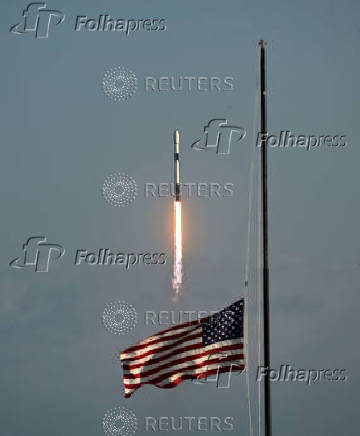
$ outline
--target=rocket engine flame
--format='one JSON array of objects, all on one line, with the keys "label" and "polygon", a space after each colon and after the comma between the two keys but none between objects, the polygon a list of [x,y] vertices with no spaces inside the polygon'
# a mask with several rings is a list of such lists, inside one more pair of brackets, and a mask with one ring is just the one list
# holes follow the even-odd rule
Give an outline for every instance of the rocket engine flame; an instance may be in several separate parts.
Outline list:
[{"label": "rocket engine flame", "polygon": [[181,214],[181,201],[175,201],[174,204],[175,224],[174,235],[174,241],[175,245],[174,250],[173,280],[173,287],[175,291],[176,295],[175,294],[175,299],[177,298],[181,289],[183,272],[182,267],[182,237]]}]

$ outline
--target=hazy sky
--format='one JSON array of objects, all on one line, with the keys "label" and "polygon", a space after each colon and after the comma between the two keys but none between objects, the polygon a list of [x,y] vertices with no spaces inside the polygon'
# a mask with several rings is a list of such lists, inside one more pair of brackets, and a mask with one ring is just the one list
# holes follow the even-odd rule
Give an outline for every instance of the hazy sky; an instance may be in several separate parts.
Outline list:
[{"label": "hazy sky", "polygon": [[[309,387],[303,383],[272,383],[274,435],[358,435],[358,372],[359,238],[358,165],[360,154],[357,146],[359,54],[359,4],[355,0],[251,1],[117,1],[51,0],[46,7],[64,12],[66,21],[55,27],[52,20],[48,39],[36,39],[33,32],[19,35],[8,32],[11,26],[22,21],[23,1],[6,0],[3,5],[0,21],[2,53],[1,112],[2,157],[1,162],[2,231],[0,257],[1,433],[8,436],[51,436],[102,435],[101,422],[105,410],[122,405],[134,411],[139,421],[138,435],[144,435],[144,416],[234,416],[234,435],[248,435],[248,419],[244,376],[235,377],[230,389],[217,389],[212,382],[199,386],[187,382],[169,391],[145,385],[130,399],[124,400],[121,367],[111,359],[116,352],[163,328],[144,324],[145,310],[212,310],[222,308],[244,294],[248,185],[257,80],[258,39],[268,39],[268,125],[273,134],[287,129],[298,135],[346,135],[347,147],[339,149],[323,146],[308,152],[303,149],[270,149],[270,250],[272,367],[290,363],[295,368],[346,369],[347,382],[320,382]],[[172,131],[180,128],[183,182],[234,183],[234,197],[183,199],[185,286],[178,304],[171,301],[172,205],[171,198],[144,198],[143,184],[173,181]],[[136,265],[132,268],[74,265],[76,249],[96,251],[102,247],[121,252],[166,252],[169,260],[165,266]],[[48,273],[12,269],[8,263],[21,254],[22,245],[30,236],[44,236],[65,248],[65,255],[51,265]],[[146,92],[143,77],[180,76],[233,77],[234,90],[225,92],[178,91]],[[223,118],[247,131],[245,139],[232,147],[230,156],[219,156],[213,151],[195,151],[189,146],[201,137],[204,126],[213,118]],[[74,31],[76,15],[94,18],[107,13],[113,18],[166,19],[166,31],[108,32]],[[119,299],[135,306],[140,319],[135,329],[123,336],[110,335],[102,326],[101,315],[106,304]],[[135,178],[140,190],[133,204],[121,208],[108,205],[101,196],[101,185],[108,175],[121,172]],[[100,85],[105,71],[120,66],[135,72],[139,89],[128,101],[115,102],[105,96]],[[250,280],[250,353],[253,412],[255,421],[255,282]]]}]

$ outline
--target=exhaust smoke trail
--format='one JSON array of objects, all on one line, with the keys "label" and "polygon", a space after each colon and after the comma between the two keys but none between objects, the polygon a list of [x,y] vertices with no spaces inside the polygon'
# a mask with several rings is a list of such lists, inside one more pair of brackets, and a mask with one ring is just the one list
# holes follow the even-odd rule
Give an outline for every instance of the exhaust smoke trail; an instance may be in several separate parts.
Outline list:
[{"label": "exhaust smoke trail", "polygon": [[182,266],[182,238],[181,215],[181,202],[176,200],[174,204],[175,222],[175,236],[174,241],[175,245],[174,250],[174,255],[173,278],[173,287],[175,291],[175,298],[176,300],[181,290],[182,280],[182,273],[183,275]]}]

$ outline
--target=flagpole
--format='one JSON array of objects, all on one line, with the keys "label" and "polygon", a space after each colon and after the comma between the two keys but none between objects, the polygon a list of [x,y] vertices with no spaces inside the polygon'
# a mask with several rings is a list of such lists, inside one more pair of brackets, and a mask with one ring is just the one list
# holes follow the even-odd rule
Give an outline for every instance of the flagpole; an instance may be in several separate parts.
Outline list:
[{"label": "flagpole", "polygon": [[267,139],[267,118],[266,95],[266,56],[265,51],[266,41],[260,39],[259,43],[260,49],[260,123],[261,145],[261,163],[262,185],[262,213],[263,227],[262,231],[263,241],[263,317],[264,363],[265,370],[264,387],[264,404],[265,436],[271,436],[272,432],[271,407],[271,394],[269,373],[270,369],[270,330],[269,297],[269,273],[268,250],[268,167],[266,139]]}]

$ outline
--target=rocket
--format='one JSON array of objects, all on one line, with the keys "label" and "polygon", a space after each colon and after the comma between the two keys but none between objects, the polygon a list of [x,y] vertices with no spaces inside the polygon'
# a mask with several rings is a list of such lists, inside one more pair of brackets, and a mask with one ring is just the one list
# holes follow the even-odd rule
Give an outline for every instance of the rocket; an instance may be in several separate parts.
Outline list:
[{"label": "rocket", "polygon": [[181,206],[182,208],[181,199],[180,176],[180,162],[179,158],[180,140],[180,130],[175,130],[173,138],[174,140],[174,192],[175,196],[174,209],[174,253],[173,276],[173,287],[175,291],[174,301],[177,301],[178,295],[181,289],[182,283],[182,236],[181,213]]},{"label": "rocket", "polygon": [[179,130],[175,130],[174,135],[174,178],[175,196],[175,200],[176,202],[180,202],[181,198],[180,181],[180,162],[179,158],[180,140],[180,132]]}]

